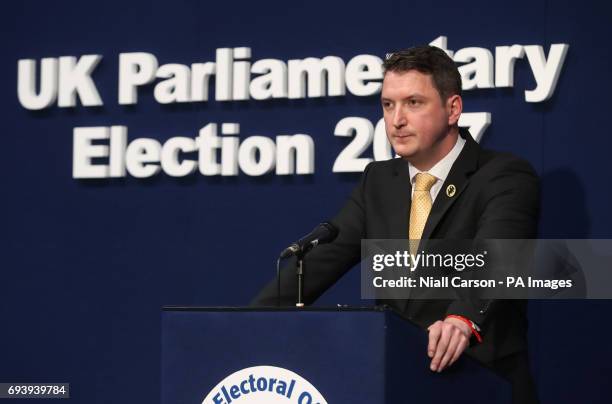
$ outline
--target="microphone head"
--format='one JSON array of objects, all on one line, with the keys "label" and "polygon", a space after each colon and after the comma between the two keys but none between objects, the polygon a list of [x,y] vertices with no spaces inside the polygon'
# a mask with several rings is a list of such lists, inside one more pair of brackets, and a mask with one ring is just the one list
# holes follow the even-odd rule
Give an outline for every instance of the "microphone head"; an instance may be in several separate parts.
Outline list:
[{"label": "microphone head", "polygon": [[324,222],[319,225],[319,228],[322,230],[320,235],[317,239],[317,244],[328,243],[334,241],[338,235],[339,231],[337,227],[330,222]]},{"label": "microphone head", "polygon": [[318,245],[331,242],[338,236],[339,232],[338,228],[330,222],[323,222],[316,226],[309,234],[288,247],[280,253],[280,258],[286,258],[293,255],[302,255],[307,253],[311,249]]}]

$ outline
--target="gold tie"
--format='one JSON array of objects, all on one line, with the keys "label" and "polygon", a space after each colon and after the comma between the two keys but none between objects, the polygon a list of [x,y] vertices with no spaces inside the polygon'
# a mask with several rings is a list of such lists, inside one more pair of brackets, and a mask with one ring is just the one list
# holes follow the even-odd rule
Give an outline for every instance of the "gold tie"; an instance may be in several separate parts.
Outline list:
[{"label": "gold tie", "polygon": [[410,249],[411,253],[415,254],[429,214],[432,206],[432,201],[430,193],[430,188],[436,183],[437,178],[430,174],[426,173],[417,173],[415,179],[415,185],[411,204],[409,228]]}]

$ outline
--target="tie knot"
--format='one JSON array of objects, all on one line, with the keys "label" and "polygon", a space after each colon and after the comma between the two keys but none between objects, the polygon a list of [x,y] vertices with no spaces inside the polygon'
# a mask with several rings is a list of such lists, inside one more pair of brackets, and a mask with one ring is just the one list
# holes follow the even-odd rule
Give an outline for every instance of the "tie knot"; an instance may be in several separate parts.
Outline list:
[{"label": "tie knot", "polygon": [[426,173],[418,173],[415,177],[415,191],[430,191],[431,187],[436,183],[437,179],[436,177],[430,174]]}]

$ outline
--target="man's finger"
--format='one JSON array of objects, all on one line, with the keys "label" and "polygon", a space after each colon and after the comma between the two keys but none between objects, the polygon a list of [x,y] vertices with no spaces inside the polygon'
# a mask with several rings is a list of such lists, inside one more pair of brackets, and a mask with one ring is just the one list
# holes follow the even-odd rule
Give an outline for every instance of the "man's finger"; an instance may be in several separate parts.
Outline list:
[{"label": "man's finger", "polygon": [[437,321],[428,328],[429,333],[428,356],[433,359],[441,333],[441,327],[442,323],[441,321]]},{"label": "man's finger", "polygon": [[450,332],[450,327],[443,326],[442,329],[441,335],[436,348],[434,356],[431,363],[430,369],[433,371],[437,371],[440,362],[447,349],[451,337]]},{"label": "man's finger", "polygon": [[460,344],[465,338],[464,334],[460,330],[456,328],[452,332],[450,341],[447,349],[438,367],[437,371],[440,372],[445,369],[456,352],[457,348]]},{"label": "man's finger", "polygon": [[465,350],[469,344],[469,339],[466,338],[465,340],[461,341],[461,342],[457,347],[449,365],[451,365],[458,360],[458,359]]}]

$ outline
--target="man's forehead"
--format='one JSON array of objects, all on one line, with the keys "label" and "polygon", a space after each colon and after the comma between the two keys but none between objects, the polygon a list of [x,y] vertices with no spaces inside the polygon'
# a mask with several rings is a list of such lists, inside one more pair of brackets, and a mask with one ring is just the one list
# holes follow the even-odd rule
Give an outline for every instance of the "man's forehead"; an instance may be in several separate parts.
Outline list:
[{"label": "man's forehead", "polygon": [[414,70],[410,70],[405,72],[400,72],[390,71],[386,72],[383,78],[383,83],[382,90],[383,96],[386,94],[402,93],[403,97],[407,95],[403,93],[410,93],[414,92],[423,93],[428,93],[432,91],[436,91],[434,87],[431,75]]}]

